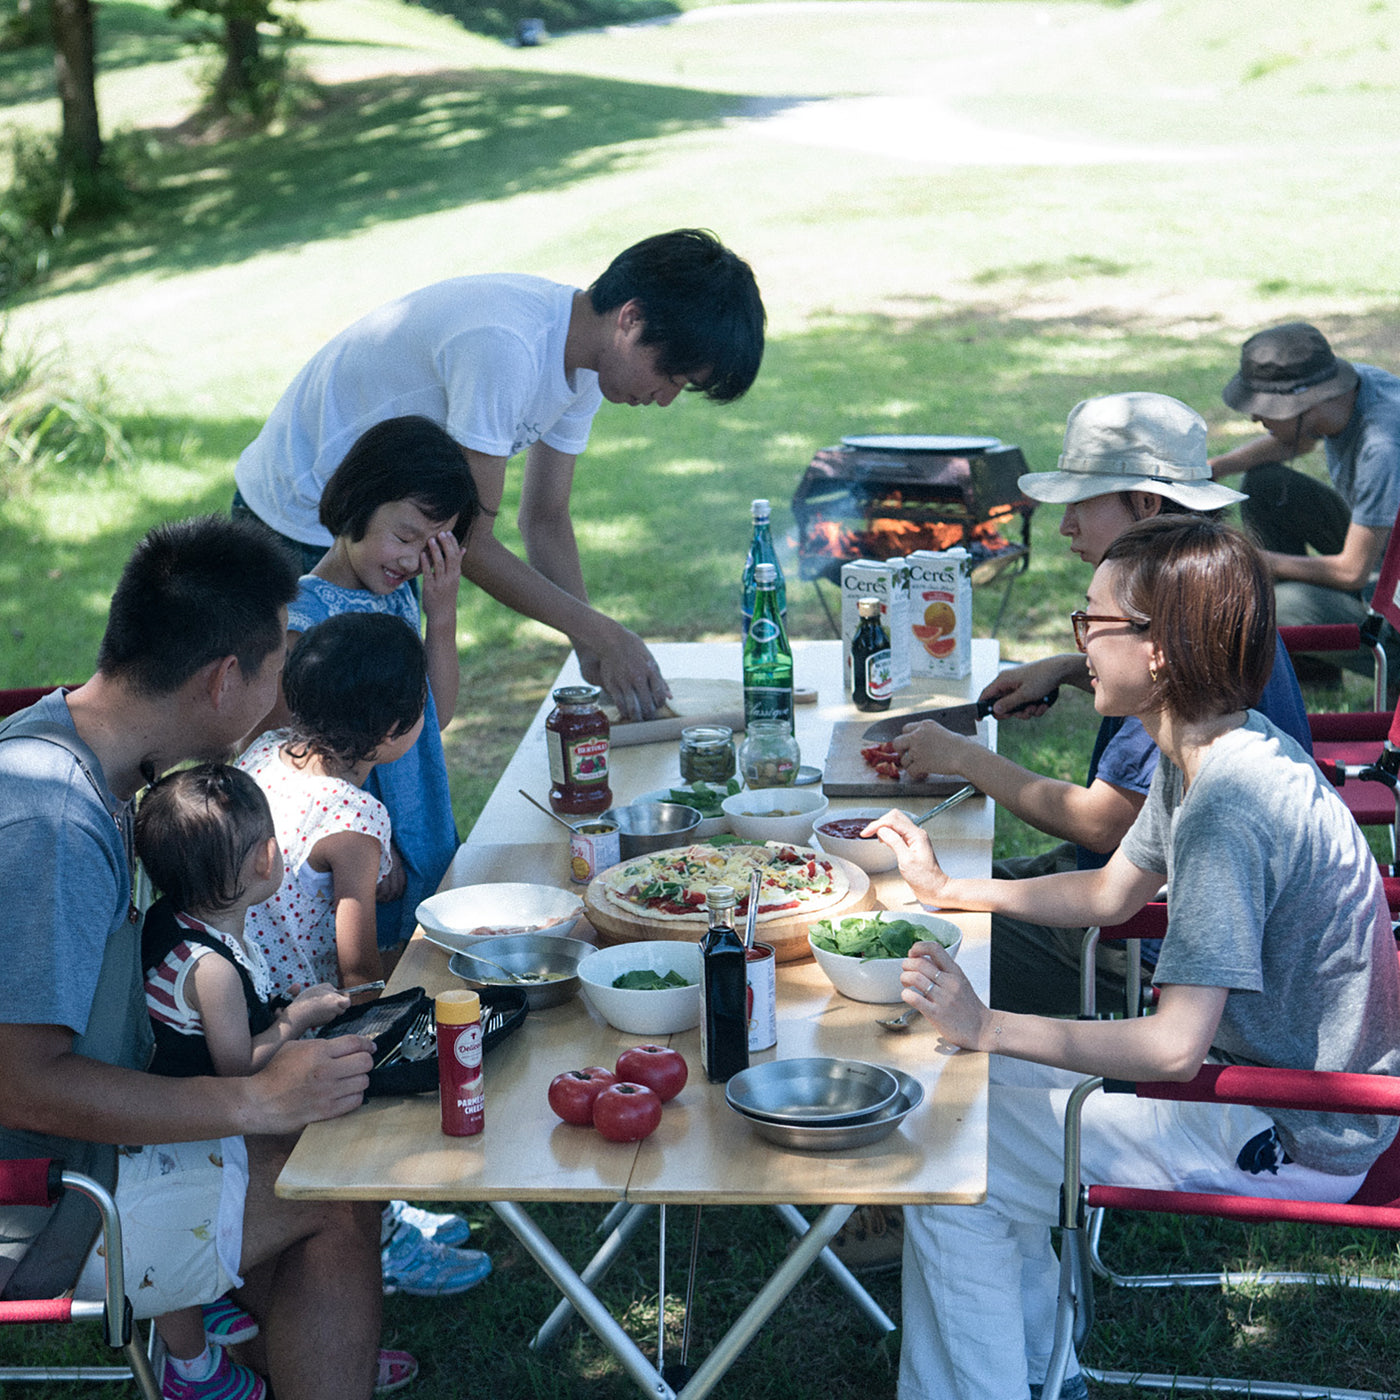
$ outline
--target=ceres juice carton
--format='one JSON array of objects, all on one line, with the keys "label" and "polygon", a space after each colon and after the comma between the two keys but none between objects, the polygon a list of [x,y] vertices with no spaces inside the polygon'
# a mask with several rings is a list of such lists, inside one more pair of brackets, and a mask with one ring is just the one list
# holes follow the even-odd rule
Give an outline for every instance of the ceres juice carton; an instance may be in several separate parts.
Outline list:
[{"label": "ceres juice carton", "polygon": [[909,571],[910,645],[910,669],[914,678],[961,678],[970,674],[972,619],[971,584],[971,559],[962,547],[940,552],[918,551],[905,559]]},{"label": "ceres juice carton", "polygon": [[860,559],[843,564],[841,570],[841,622],[844,690],[849,699],[853,681],[851,655],[852,641],[860,625],[857,602],[864,597],[878,597],[881,602],[881,621],[890,637],[892,688],[897,690],[909,685],[911,677],[910,587],[908,570],[903,559],[880,561]]}]

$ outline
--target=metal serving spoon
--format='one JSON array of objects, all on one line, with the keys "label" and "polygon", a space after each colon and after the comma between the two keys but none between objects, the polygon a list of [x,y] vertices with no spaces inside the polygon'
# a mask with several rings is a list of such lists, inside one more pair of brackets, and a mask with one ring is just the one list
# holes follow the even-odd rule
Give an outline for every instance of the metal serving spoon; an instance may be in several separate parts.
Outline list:
[{"label": "metal serving spoon", "polygon": [[903,1032],[908,1030],[913,1019],[918,1013],[914,1007],[908,1007],[901,1014],[888,1018],[876,1018],[876,1024],[890,1031]]},{"label": "metal serving spoon", "polygon": [[920,825],[970,798],[979,794],[979,790],[972,784],[966,784],[926,813],[914,819],[915,825]]}]

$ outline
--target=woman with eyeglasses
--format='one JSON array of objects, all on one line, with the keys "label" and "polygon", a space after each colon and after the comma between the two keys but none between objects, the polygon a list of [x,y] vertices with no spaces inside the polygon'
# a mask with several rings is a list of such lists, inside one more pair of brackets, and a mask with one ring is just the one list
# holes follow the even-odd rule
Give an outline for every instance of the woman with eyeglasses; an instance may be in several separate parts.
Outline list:
[{"label": "woman with eyeglasses", "polygon": [[[1160,749],[1161,758],[1143,809],[1105,867],[1020,880],[952,879],[940,867],[925,832],[894,811],[868,828],[895,850],[902,875],[922,902],[931,906],[1003,912],[1063,924],[1119,924],[1167,885],[1169,918],[1155,977],[1161,993],[1154,1015],[1119,1021],[1074,1021],[991,1009],[981,1002],[954,961],[936,943],[917,944],[903,966],[904,998],[956,1047],[991,1052],[987,1199],[981,1206],[906,1208],[900,1400],[1005,1400],[1039,1394],[1052,1346],[1058,1266],[1050,1242],[1062,1172],[1064,1103],[1072,1086],[1086,1073],[1133,1080],[1190,1080],[1206,1060],[1395,1075],[1400,1069],[1400,969],[1377,864],[1349,813],[1308,756],[1254,707],[1269,672],[1274,646],[1273,593],[1259,553],[1238,532],[1211,520],[1176,515],[1135,524],[1108,546],[1073,625],[1100,715],[1137,716]],[[1083,1177],[1139,1186],[1330,1201],[1348,1200],[1396,1132],[1395,1120],[1095,1096],[1084,1113]],[[1071,1400],[1088,1392],[1075,1362],[1062,1393]]]}]

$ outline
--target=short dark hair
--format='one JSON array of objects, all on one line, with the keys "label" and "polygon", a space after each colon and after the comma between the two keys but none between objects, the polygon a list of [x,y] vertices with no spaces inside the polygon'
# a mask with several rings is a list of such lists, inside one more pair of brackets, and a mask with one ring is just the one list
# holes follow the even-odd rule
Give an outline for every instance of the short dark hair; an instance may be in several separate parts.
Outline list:
[{"label": "short dark hair", "polygon": [[1189,514],[1154,517],[1131,525],[1105,552],[1102,563],[1114,565],[1115,597],[1125,613],[1143,622],[1165,661],[1154,683],[1154,700],[1184,720],[1196,721],[1256,706],[1270,675],[1276,650],[1274,586],[1259,551],[1237,530],[1218,521]]},{"label": "short dark hair", "polygon": [[287,661],[283,677],[283,692],[292,716],[291,743],[296,754],[312,754],[352,765],[368,757],[380,744],[410,729],[424,712],[427,692],[425,649],[416,631],[403,619],[389,614],[353,612],[335,615],[302,634]]},{"label": "short dark hair", "polygon": [[151,530],[132,553],[114,592],[98,657],[99,672],[118,679],[147,695],[171,695],[208,663],[233,655],[247,676],[260,670],[269,653],[282,646],[286,622],[280,611],[297,595],[297,571],[270,533],[257,523],[212,515],[161,525]]},{"label": "short dark hair", "polygon": [[657,368],[666,376],[707,374],[700,391],[716,402],[730,402],[745,394],[758,374],[764,346],[765,312],[752,269],[708,231],[696,229],[678,229],[642,240],[620,253],[587,291],[594,311],[600,315],[635,299],[640,305],[643,322],[641,343],[659,347]]},{"label": "short dark hair", "polygon": [[319,506],[320,523],[335,537],[346,536],[354,543],[364,538],[372,514],[383,505],[409,499],[431,522],[456,518],[453,534],[463,544],[480,508],[476,486],[461,448],[439,425],[422,416],[403,416],[382,421],[362,433],[326,483]]},{"label": "short dark hair", "polygon": [[192,910],[217,912],[231,907],[243,894],[240,877],[244,864],[257,845],[275,837],[274,820],[265,794],[250,775],[229,765],[210,762],[172,772],[155,783],[142,798],[135,820],[135,847],[151,879],[179,913]]}]

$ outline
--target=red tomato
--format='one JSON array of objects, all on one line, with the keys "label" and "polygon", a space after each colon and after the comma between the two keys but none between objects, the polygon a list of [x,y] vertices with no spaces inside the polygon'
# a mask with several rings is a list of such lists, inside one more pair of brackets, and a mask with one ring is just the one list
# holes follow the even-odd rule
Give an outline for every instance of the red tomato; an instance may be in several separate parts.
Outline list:
[{"label": "red tomato", "polygon": [[617,1076],[603,1066],[593,1066],[560,1074],[551,1081],[548,1091],[548,1101],[552,1110],[566,1123],[579,1126],[589,1126],[592,1122],[594,1101],[602,1091],[617,1083]]},{"label": "red tomato", "polygon": [[608,1141],[623,1143],[641,1140],[651,1134],[662,1120],[662,1102],[656,1093],[643,1085],[620,1082],[603,1089],[593,1103],[593,1124]]},{"label": "red tomato", "polygon": [[676,1097],[686,1084],[688,1077],[688,1067],[684,1055],[673,1049],[653,1044],[644,1044],[625,1050],[616,1062],[616,1075],[619,1080],[643,1085],[653,1090],[664,1104]]}]

